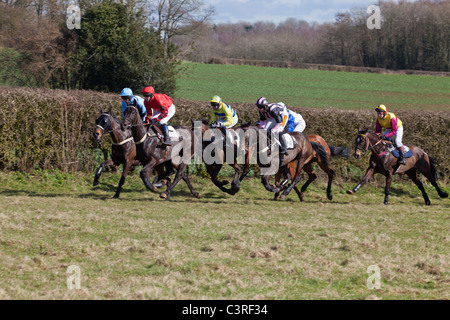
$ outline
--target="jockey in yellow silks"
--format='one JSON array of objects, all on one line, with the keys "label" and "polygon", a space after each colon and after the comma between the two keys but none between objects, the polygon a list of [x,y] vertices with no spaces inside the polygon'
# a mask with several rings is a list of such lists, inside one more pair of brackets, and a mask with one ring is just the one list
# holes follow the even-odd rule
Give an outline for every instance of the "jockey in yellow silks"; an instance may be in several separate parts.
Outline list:
[{"label": "jockey in yellow silks", "polygon": [[380,135],[382,130],[385,129],[385,130],[381,138],[384,139],[394,137],[394,142],[399,151],[399,164],[405,164],[404,153],[404,149],[402,141],[403,133],[403,128],[402,121],[396,117],[394,113],[387,112],[387,108],[383,105],[379,105],[375,110],[376,110],[378,118],[377,119],[375,131],[376,134]]}]

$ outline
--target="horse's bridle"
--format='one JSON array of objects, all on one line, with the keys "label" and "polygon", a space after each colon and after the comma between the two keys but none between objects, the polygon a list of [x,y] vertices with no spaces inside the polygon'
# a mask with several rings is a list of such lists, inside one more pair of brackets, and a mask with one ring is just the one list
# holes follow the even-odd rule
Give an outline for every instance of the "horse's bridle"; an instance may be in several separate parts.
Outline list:
[{"label": "horse's bridle", "polygon": [[376,153],[373,149],[376,146],[381,143],[382,143],[383,140],[381,138],[379,141],[372,145],[369,138],[367,138],[367,133],[365,134],[359,134],[359,136],[363,137],[365,140],[365,145],[364,149],[359,148],[359,146],[356,147],[356,150],[362,151],[363,154],[366,151],[371,150]]},{"label": "horse's bridle", "polygon": [[[133,138],[133,137],[129,138],[128,138],[120,142],[115,143],[113,140],[112,145],[120,146],[123,145],[128,142],[134,139]],[[102,131],[102,136],[106,134],[111,133],[115,131],[117,131],[120,129],[106,131],[108,130],[97,124],[96,127],[100,128]],[[111,121],[111,115],[110,115],[107,113],[102,113],[102,115],[106,115],[107,116],[109,121]],[[109,127],[111,127],[111,125],[109,122]]]}]

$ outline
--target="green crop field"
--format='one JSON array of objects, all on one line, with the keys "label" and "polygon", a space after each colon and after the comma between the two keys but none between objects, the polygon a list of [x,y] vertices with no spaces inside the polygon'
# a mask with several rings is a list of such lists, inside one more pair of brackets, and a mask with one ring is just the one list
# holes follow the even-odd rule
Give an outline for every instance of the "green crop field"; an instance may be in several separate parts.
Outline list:
[{"label": "green crop field", "polygon": [[189,63],[182,63],[183,71],[179,76],[177,82],[178,88],[175,97],[208,102],[212,95],[220,95],[225,102],[248,102],[253,103],[261,96],[265,96],[271,102],[277,102],[281,101],[292,106],[316,108],[370,109],[379,104],[386,104],[389,110],[403,109],[450,110],[450,77],[407,75],[392,75],[296,69],[227,65]]},{"label": "green crop field", "polygon": [[[344,192],[354,184],[336,182],[333,187],[334,201],[326,200],[324,182],[312,183],[305,202],[301,203],[293,193],[285,201],[275,202],[257,179],[244,180],[241,192],[233,197],[220,192],[208,179],[193,177],[194,187],[204,196],[200,199],[192,199],[183,181],[175,188],[171,201],[165,201],[145,189],[136,172],[128,177],[119,200],[111,199],[119,179],[119,174],[104,173],[99,186],[91,187],[92,175],[41,172],[0,174],[0,299],[272,299],[448,299],[450,278],[448,199],[439,199],[434,189],[426,184],[433,205],[425,206],[419,190],[413,184],[393,183],[390,206],[383,205],[383,182],[368,186],[352,197]],[[379,287],[374,279],[369,267],[379,269]],[[69,267],[79,269],[75,274]]]}]

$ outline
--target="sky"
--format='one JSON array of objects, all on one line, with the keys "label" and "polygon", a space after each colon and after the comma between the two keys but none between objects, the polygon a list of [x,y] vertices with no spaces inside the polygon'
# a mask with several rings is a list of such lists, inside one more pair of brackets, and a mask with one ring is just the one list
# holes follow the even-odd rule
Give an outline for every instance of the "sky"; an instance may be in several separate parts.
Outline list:
[{"label": "sky", "polygon": [[284,21],[288,18],[295,18],[299,20],[304,20],[308,22],[316,22],[320,23],[329,22],[333,22],[337,12],[344,12],[354,8],[362,8],[366,10],[369,6],[377,3],[377,0],[276,0],[204,0],[204,4],[214,6],[216,13],[212,19],[214,23],[223,23],[252,22],[261,21],[278,23]]}]

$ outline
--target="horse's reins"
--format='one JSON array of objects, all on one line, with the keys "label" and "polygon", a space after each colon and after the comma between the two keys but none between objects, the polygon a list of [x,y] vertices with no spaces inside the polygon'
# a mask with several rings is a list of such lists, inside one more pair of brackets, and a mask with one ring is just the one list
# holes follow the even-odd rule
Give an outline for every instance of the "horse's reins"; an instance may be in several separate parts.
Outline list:
[{"label": "horse's reins", "polygon": [[[137,141],[135,141],[135,144],[138,145],[142,144],[147,138],[148,137],[154,137],[158,135],[147,132],[141,140]],[[135,126],[144,126],[144,124],[134,124],[136,125],[131,124],[131,121],[129,118],[125,118],[124,120],[129,122],[130,124],[126,126],[132,127]],[[134,108],[139,114],[139,111],[136,106],[129,105],[128,107]],[[133,139],[132,137],[131,139]]]},{"label": "horse's reins", "polygon": [[[387,153],[388,152],[377,153],[377,152],[373,150],[373,148],[384,141],[385,140],[380,139],[379,141],[372,145],[370,141],[371,140],[367,138],[367,134],[359,134],[359,136],[361,136],[366,139],[365,147],[364,151],[366,151],[370,150],[376,154],[377,156],[381,156]],[[389,141],[385,141],[388,143],[389,143]]]},{"label": "horse's reins", "polygon": [[[120,142],[115,143],[117,142],[112,141],[112,145],[119,146],[123,145],[132,140],[133,140],[133,137],[131,137],[129,138],[124,140]],[[118,131],[121,129],[112,130],[108,131],[104,128],[101,126],[97,124],[96,127],[102,129],[103,133],[102,133],[103,135],[114,132],[114,131]],[[110,117],[110,115],[105,113],[103,114],[108,115],[106,116]]]}]

